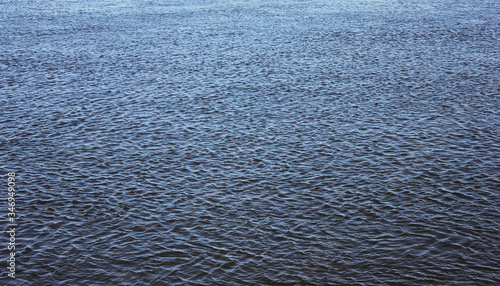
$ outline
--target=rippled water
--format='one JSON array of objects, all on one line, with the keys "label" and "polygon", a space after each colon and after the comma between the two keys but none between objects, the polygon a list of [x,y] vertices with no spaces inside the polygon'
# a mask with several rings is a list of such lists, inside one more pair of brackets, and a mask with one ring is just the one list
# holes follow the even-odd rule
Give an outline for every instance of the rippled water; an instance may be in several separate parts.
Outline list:
[{"label": "rippled water", "polygon": [[[499,285],[500,281],[500,163],[499,58],[500,6],[496,1],[434,0],[408,1],[375,0],[261,1],[124,1],[51,1],[1,1],[0,6],[0,167],[4,183],[8,172],[17,172],[16,212],[18,216],[16,281],[7,278],[6,262],[2,262],[2,283],[13,285]],[[6,234],[0,245],[3,260],[8,258]],[[7,198],[6,182],[0,196]],[[4,203],[2,218],[9,211]]]}]

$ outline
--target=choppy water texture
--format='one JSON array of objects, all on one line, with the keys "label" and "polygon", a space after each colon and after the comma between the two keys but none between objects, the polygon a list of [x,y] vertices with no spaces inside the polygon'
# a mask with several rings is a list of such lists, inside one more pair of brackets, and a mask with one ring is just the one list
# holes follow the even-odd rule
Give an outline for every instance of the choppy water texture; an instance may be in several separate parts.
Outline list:
[{"label": "choppy water texture", "polygon": [[[499,6],[498,1],[463,0],[365,1],[241,1],[44,1],[0,1],[0,163],[4,184],[2,197],[7,198],[6,172],[17,172],[17,283],[7,279],[6,262],[2,262],[2,283],[9,285],[444,285],[500,285],[500,221]],[[8,258],[6,234],[1,240],[2,261]],[[5,203],[1,217],[8,216]]]}]

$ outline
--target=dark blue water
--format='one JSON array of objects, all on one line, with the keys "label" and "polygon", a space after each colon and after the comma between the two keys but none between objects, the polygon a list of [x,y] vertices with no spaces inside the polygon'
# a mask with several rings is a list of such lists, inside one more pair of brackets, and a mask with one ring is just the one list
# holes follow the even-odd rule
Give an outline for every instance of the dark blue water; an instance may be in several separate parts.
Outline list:
[{"label": "dark blue water", "polygon": [[500,285],[500,112],[499,108],[500,50],[500,5],[495,1],[477,0],[247,1],[110,1],[32,1],[0,1],[0,165],[3,201],[0,213],[7,231],[7,172],[16,172],[16,217],[16,280],[7,277],[8,233],[1,236],[2,285],[461,285]]}]

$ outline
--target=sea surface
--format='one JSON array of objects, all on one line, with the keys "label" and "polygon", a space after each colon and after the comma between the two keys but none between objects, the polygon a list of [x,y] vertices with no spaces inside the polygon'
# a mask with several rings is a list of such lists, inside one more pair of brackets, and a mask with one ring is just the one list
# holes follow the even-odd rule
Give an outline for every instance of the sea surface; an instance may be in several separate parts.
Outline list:
[{"label": "sea surface", "polygon": [[7,172],[16,172],[16,279],[7,277],[9,233],[0,236],[0,285],[208,286],[213,285],[500,285],[500,2],[491,0],[266,0],[173,1],[103,0],[1,0],[0,5],[0,211],[2,230],[7,230]]}]

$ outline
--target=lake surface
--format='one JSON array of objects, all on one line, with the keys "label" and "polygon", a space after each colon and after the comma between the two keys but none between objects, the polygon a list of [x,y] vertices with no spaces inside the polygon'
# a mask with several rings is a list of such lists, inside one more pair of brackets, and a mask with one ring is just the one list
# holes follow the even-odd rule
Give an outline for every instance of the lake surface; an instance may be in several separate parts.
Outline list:
[{"label": "lake surface", "polygon": [[[163,0],[141,1],[53,1],[0,1],[0,166],[3,198],[7,198],[7,172],[16,172],[16,280],[7,277],[8,233],[1,236],[2,285],[465,285],[500,285],[500,108],[499,99],[500,59],[500,5],[498,1],[463,0],[261,1],[169,1]],[[7,231],[7,203],[2,203],[2,213]]]}]

